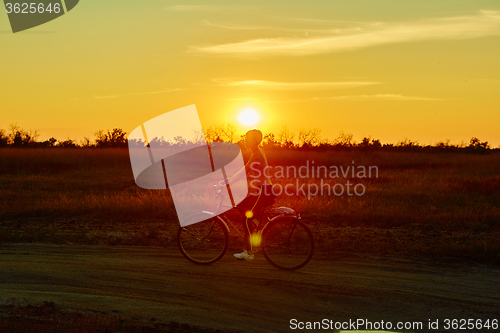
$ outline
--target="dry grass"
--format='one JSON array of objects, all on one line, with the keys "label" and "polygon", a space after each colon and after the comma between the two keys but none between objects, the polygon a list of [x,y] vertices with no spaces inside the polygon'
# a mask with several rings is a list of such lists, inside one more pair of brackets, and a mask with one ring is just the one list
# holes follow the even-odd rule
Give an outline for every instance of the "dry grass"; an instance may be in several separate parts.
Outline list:
[{"label": "dry grass", "polygon": [[[479,155],[475,154],[375,152],[308,152],[276,151],[267,153],[272,166],[302,166],[308,160],[316,165],[347,166],[351,165],[378,166],[379,178],[344,178],[324,180],[330,184],[349,182],[366,186],[365,196],[357,197],[328,195],[314,196],[309,200],[302,196],[281,196],[276,204],[292,207],[300,211],[315,233],[319,251],[334,251],[381,253],[405,253],[423,255],[456,256],[489,261],[500,261],[500,154]],[[0,149],[0,242],[37,242],[174,246],[175,231],[178,224],[172,200],[167,191],[156,191],[140,189],[134,184],[127,149]],[[295,179],[274,179],[275,184],[295,183]],[[306,183],[319,183],[319,178],[299,180]]]}]

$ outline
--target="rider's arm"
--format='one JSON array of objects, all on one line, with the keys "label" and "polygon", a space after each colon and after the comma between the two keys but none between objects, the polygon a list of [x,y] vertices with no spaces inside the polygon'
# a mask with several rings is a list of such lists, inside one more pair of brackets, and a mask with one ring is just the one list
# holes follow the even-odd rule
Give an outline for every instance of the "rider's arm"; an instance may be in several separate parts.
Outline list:
[{"label": "rider's arm", "polygon": [[264,157],[260,154],[253,153],[248,161],[245,166],[241,168],[238,172],[233,175],[233,177],[229,178],[228,181],[230,183],[237,181],[242,178],[243,178],[243,176],[249,173],[252,169],[251,167],[253,163],[262,163],[261,159]]}]

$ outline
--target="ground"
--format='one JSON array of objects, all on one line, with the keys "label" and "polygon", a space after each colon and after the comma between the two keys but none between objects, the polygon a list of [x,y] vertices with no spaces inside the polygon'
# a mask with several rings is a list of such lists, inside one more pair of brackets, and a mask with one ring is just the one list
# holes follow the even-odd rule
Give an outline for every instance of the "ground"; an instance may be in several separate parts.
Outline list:
[{"label": "ground", "polygon": [[[417,332],[445,332],[445,319],[499,320],[500,296],[500,267],[449,258],[432,259],[416,258],[399,255],[348,255],[342,252],[316,255],[307,266],[297,272],[286,272],[275,269],[260,255],[252,262],[238,262],[229,253],[219,262],[210,266],[197,266],[186,261],[175,248],[77,245],[23,244],[1,244],[0,249],[0,278],[1,302],[5,305],[49,304],[64,313],[70,311],[107,313],[125,318],[132,317],[146,326],[173,323],[188,324],[192,331],[204,328],[246,332],[291,332],[291,321],[312,322],[327,319],[336,322],[364,319],[373,323],[422,322],[422,329],[409,330]],[[439,330],[428,330],[429,321],[439,320]]]}]

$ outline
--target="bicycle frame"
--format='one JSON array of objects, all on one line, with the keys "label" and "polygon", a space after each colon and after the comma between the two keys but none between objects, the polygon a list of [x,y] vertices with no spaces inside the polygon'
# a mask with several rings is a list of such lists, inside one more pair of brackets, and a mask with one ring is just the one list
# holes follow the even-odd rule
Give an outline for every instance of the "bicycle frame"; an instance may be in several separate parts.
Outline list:
[{"label": "bicycle frame", "polygon": [[[288,217],[295,218],[299,220],[302,219],[300,215],[292,209],[288,207],[266,207],[262,212],[259,222],[259,228],[256,230],[262,229],[262,233],[269,224],[276,219],[283,217]],[[218,215],[229,231],[228,223],[236,230],[240,237],[244,238],[244,236],[238,229],[235,225],[234,222],[225,215],[226,209],[222,213],[220,208],[237,208],[232,206],[223,204],[224,195],[223,191],[217,188],[217,185],[213,185],[216,192],[216,203],[218,200],[217,207],[215,212],[203,211],[203,213],[209,214],[216,218]]]}]

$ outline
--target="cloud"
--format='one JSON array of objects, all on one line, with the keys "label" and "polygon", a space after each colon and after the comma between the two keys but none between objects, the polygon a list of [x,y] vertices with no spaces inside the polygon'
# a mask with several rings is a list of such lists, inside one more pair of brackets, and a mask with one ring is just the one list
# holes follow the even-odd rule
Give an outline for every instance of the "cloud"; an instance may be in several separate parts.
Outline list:
[{"label": "cloud", "polygon": [[231,98],[226,100],[230,101],[244,101],[253,100],[253,98]]},{"label": "cloud", "polygon": [[402,23],[387,23],[377,22],[352,29],[343,30],[335,29],[320,36],[307,37],[260,38],[240,42],[201,47],[191,47],[191,51],[210,54],[240,56],[282,56],[286,55],[293,56],[300,56],[316,54],[342,52],[386,44],[403,43],[431,40],[458,40],[500,35],[500,11],[480,11],[477,15],[427,19],[418,21]]},{"label": "cloud", "polygon": [[297,22],[317,23],[320,24],[343,24],[348,23],[352,24],[355,23],[359,23],[358,21],[338,20],[331,20],[323,19],[311,18],[297,17],[293,17],[287,16],[289,17],[281,16],[274,16],[275,19],[286,20]]},{"label": "cloud", "polygon": [[208,20],[204,20],[203,23],[204,24],[208,26],[224,29],[229,30],[265,30],[274,29],[266,26],[241,26],[229,25],[212,23]]},{"label": "cloud", "polygon": [[340,96],[336,96],[323,98],[319,97],[313,99],[320,100],[324,99],[331,100],[359,101],[441,101],[446,99],[437,98],[433,98],[417,96],[407,96],[399,94],[375,94],[371,95],[356,95]]},{"label": "cloud", "polygon": [[233,87],[237,87],[253,89],[289,90],[308,90],[331,89],[337,89],[352,88],[371,85],[380,84],[380,82],[362,81],[349,81],[327,82],[283,82],[259,80],[238,80],[227,78],[220,78],[214,79],[212,81],[222,86]]},{"label": "cloud", "polygon": [[175,88],[173,89],[162,90],[156,91],[152,91],[136,93],[132,94],[133,95],[145,95],[158,94],[171,92],[180,91],[183,89],[179,88]]},{"label": "cloud", "polygon": [[213,6],[201,5],[174,5],[172,6],[166,7],[165,10],[170,11],[182,11],[186,12],[193,11],[208,10],[213,8]]},{"label": "cloud", "polygon": [[152,91],[135,93],[128,94],[122,95],[118,94],[101,96],[95,95],[91,98],[96,99],[114,99],[129,96],[137,96],[148,95],[166,93],[178,91],[179,91],[183,90],[180,88],[172,88],[174,89],[169,89],[156,91]]},{"label": "cloud", "polygon": [[226,5],[222,6],[216,5],[174,5],[164,8],[164,10],[168,11],[183,12],[187,12],[210,11],[219,11],[247,9],[251,7],[246,6],[236,5]]},{"label": "cloud", "polygon": [[327,30],[323,29],[288,28],[279,28],[270,26],[266,26],[262,25],[263,26],[252,25],[254,26],[246,25],[233,25],[217,23],[214,23],[204,19],[203,23],[204,25],[217,28],[228,30],[240,30],[253,31],[260,30],[276,32],[303,32],[301,33],[311,32],[324,33],[331,32],[331,29]]},{"label": "cloud", "polygon": [[266,101],[266,103],[295,103],[300,102],[323,101],[384,101],[443,101],[448,99],[414,96],[407,96],[399,94],[374,94],[372,95],[355,95],[337,96],[319,97],[315,97],[300,99]]},{"label": "cloud", "polygon": [[121,97],[121,95],[113,95],[99,96],[95,95],[94,94],[93,99],[113,99]]}]

